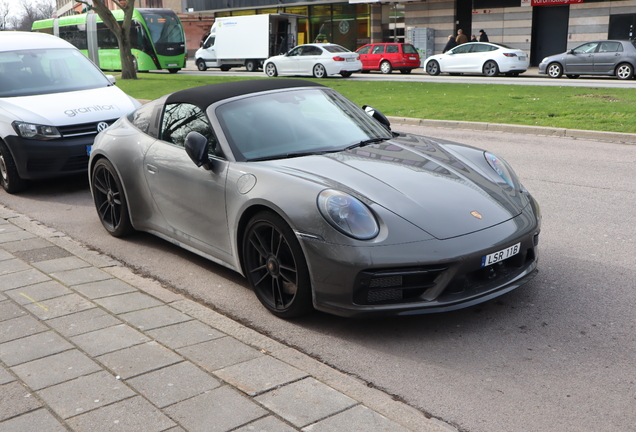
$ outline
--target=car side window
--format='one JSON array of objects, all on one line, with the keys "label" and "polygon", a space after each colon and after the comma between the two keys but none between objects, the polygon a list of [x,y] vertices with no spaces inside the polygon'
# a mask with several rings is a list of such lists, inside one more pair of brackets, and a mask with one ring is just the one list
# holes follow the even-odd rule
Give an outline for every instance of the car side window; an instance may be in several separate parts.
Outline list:
[{"label": "car side window", "polygon": [[384,45],[378,45],[374,46],[373,51],[372,49],[372,54],[377,54],[384,53]]},{"label": "car side window", "polygon": [[156,106],[156,102],[151,102],[141,106],[136,110],[127,115],[127,119],[138,129],[142,132],[148,134],[149,130],[150,123],[152,119],[152,115]]},{"label": "car side window", "polygon": [[587,43],[576,48],[572,50],[574,54],[583,54],[596,52],[595,51],[598,45],[598,42],[593,42],[591,43]]},{"label": "car side window", "polygon": [[469,52],[472,46],[472,44],[463,44],[451,50],[454,54],[465,54]]},{"label": "car side window", "polygon": [[487,52],[491,51],[491,45],[473,44],[471,48],[470,52]]},{"label": "car side window", "polygon": [[398,53],[399,51],[398,45],[394,44],[390,45],[387,45],[386,50],[387,53]]},{"label": "car side window", "polygon": [[358,54],[368,54],[371,48],[371,46],[363,46],[358,52]]},{"label": "car side window", "polygon": [[301,52],[303,47],[298,47],[296,48],[295,48],[289,52],[288,56],[299,56]]},{"label": "car side window", "polygon": [[160,136],[162,140],[176,145],[180,147],[184,147],[185,138],[189,132],[197,132],[207,138],[209,147],[208,153],[212,155],[219,155],[219,147],[214,133],[204,112],[198,107],[194,105],[185,103],[166,104],[163,116]]},{"label": "car side window", "polygon": [[623,50],[622,44],[619,42],[602,42],[599,47],[598,52],[622,52]]},{"label": "car side window", "polygon": [[407,44],[405,44],[401,47],[403,47],[403,52],[409,54],[417,54],[417,51],[413,45]]},{"label": "car side window", "polygon": [[322,50],[320,48],[313,46],[307,46],[303,48],[302,55],[305,56],[311,56],[320,55],[322,54]]}]

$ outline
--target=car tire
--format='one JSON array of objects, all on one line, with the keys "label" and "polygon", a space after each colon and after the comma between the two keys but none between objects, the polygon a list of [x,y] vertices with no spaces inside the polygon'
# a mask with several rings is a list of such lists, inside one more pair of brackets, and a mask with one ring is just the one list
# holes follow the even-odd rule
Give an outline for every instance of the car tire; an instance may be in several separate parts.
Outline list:
[{"label": "car tire", "polygon": [[247,224],[242,243],[242,261],[244,273],[258,298],[265,308],[275,315],[282,318],[291,318],[308,313],[313,309],[311,284],[307,264],[301,247],[293,231],[285,221],[279,215],[269,211],[263,211],[253,216]]},{"label": "car tire", "polygon": [[627,63],[622,63],[617,66],[615,73],[618,79],[623,80],[627,80],[633,78],[634,74],[634,68],[631,64]]},{"label": "car tire", "polygon": [[496,62],[492,60],[488,60],[490,61],[485,62],[482,70],[484,75],[485,75],[489,77],[495,77],[499,75],[499,70],[498,66]]},{"label": "car tire", "polygon": [[352,74],[352,72],[348,71],[344,71],[339,74],[344,78],[347,78],[351,76]]},{"label": "car tire", "polygon": [[91,186],[94,202],[101,222],[105,229],[114,237],[122,237],[128,235],[134,231],[130,220],[125,192],[120,179],[112,163],[103,157],[96,162],[91,174]]},{"label": "car tire", "polygon": [[270,62],[265,65],[265,72],[268,77],[277,77],[278,75],[276,65]]},{"label": "car tire", "polygon": [[410,74],[412,70],[413,69],[401,69],[400,72],[402,74]]},{"label": "car tire", "polygon": [[426,71],[429,75],[436,76],[440,74],[440,68],[439,63],[435,60],[430,60],[426,65]]},{"label": "car tire", "polygon": [[554,63],[549,64],[546,70],[549,77],[554,78],[560,78],[563,74],[563,67],[558,63],[554,62]]},{"label": "car tire", "polygon": [[245,67],[248,72],[255,72],[258,68],[257,62],[254,60],[247,60],[245,63]]},{"label": "car tire", "polygon": [[380,71],[384,74],[388,74],[392,73],[393,68],[390,62],[385,60],[386,61],[382,61],[380,65]]},{"label": "car tire", "polygon": [[19,176],[15,162],[12,155],[4,142],[0,141],[0,182],[5,191],[10,194],[14,194],[23,190],[27,187],[28,182]]},{"label": "car tire", "polygon": [[197,59],[196,61],[196,65],[199,71],[206,71],[207,69],[207,67],[205,61],[202,59]]},{"label": "car tire", "polygon": [[312,69],[313,76],[316,78],[325,78],[327,77],[327,73],[325,68],[322,64],[318,63],[317,62]]}]

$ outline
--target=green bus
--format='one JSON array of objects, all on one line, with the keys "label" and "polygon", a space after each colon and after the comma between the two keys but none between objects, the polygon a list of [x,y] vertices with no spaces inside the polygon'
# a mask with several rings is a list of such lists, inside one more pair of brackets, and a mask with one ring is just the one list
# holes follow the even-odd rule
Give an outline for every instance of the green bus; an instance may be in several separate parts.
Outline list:
[{"label": "green bus", "polygon": [[[175,73],[185,66],[187,54],[183,27],[177,15],[171,9],[135,9],[133,13],[130,34],[134,62],[137,71],[161,70],[166,69],[171,73]],[[103,70],[122,70],[118,43],[115,36],[102,21],[96,13],[89,13],[35,21],[32,26],[33,31],[48,33],[59,37],[74,45]],[[123,10],[111,11],[120,24],[125,16]]]}]

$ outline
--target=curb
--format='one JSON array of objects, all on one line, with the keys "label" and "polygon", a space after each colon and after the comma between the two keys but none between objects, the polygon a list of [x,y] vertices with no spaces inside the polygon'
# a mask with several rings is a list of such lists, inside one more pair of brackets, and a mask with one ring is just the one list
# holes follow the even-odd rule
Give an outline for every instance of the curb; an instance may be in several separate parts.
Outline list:
[{"label": "curb", "polygon": [[436,120],[423,119],[399,117],[388,117],[391,122],[397,124],[442,128],[475,130],[497,132],[503,132],[568,138],[592,140],[625,144],[636,145],[636,134],[598,131],[557,128],[534,126],[476,122],[460,121]]}]

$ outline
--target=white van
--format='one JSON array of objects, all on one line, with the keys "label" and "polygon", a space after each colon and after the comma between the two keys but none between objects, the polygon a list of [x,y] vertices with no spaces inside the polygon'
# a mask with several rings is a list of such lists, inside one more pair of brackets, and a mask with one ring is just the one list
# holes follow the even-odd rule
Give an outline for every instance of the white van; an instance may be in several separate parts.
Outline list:
[{"label": "white van", "polygon": [[93,63],[71,44],[57,37],[42,33],[3,31],[0,35],[0,183],[7,192],[14,193],[24,189],[29,179],[42,179],[87,172],[89,154],[96,134],[107,127],[120,117],[136,109],[140,104],[114,85],[114,77],[105,75]]}]

